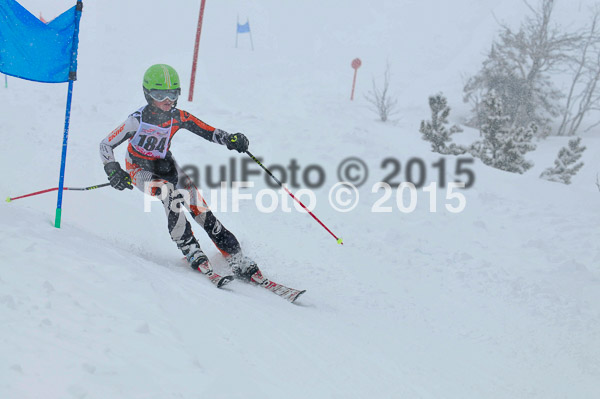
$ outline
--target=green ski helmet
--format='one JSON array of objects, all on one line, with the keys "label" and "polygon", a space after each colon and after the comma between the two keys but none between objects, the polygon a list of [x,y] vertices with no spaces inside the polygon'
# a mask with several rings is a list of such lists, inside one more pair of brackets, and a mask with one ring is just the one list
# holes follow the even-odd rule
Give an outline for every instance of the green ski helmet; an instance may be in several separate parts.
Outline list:
[{"label": "green ski helmet", "polygon": [[149,104],[151,104],[153,100],[162,101],[166,98],[168,98],[175,102],[180,94],[181,92],[180,79],[175,69],[168,65],[164,64],[156,64],[149,67],[144,74],[143,83],[143,89],[145,97]]}]

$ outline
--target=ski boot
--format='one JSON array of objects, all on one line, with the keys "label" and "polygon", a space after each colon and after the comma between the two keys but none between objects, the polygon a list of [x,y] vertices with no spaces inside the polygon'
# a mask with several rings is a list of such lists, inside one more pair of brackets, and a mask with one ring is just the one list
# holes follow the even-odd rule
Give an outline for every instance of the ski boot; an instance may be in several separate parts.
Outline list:
[{"label": "ski boot", "polygon": [[229,265],[235,277],[245,282],[252,283],[259,285],[267,280],[262,274],[256,263],[250,258],[245,256],[240,252],[231,256],[227,260]]},{"label": "ski boot", "polygon": [[231,268],[233,273],[236,278],[245,282],[262,287],[287,300],[292,303],[301,295],[307,291],[305,290],[297,290],[274,282],[263,276],[255,261],[239,252],[227,258],[227,262]]}]

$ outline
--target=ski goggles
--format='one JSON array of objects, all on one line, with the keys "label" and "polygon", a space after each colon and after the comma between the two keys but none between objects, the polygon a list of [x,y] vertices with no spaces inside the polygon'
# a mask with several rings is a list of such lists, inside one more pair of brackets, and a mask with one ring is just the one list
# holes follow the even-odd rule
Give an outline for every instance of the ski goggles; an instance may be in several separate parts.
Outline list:
[{"label": "ski goggles", "polygon": [[168,99],[174,102],[177,100],[180,93],[180,89],[166,90],[151,89],[148,94],[151,98],[159,102],[166,101],[164,100]]}]

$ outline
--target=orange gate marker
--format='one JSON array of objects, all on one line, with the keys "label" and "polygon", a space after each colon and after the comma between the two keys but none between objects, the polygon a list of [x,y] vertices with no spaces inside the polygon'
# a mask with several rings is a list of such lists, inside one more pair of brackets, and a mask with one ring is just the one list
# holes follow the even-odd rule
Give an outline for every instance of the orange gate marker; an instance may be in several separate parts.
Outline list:
[{"label": "orange gate marker", "polygon": [[352,89],[351,97],[351,101],[353,100],[355,87],[357,72],[358,68],[360,67],[362,63],[360,59],[359,58],[355,58],[352,62],[351,65],[354,70],[355,70],[354,75]]}]

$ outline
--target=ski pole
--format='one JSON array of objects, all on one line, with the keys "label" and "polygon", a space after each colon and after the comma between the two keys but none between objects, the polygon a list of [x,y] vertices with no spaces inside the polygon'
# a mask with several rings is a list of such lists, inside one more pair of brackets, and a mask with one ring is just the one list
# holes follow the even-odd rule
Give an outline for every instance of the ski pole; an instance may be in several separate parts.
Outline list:
[{"label": "ski pole", "polygon": [[244,152],[249,156],[274,180],[298,203],[325,229],[336,239],[337,243],[343,245],[343,241],[342,238],[339,238],[318,218],[299,200],[288,190],[288,188],[283,185],[280,180],[271,173],[257,158],[248,151]]},{"label": "ski pole", "polygon": [[[54,188],[48,189],[16,197],[7,197],[6,202],[10,202],[17,199],[33,196],[49,192],[56,191],[60,188],[56,187]],[[99,188],[108,186],[111,184],[109,183],[103,183],[105,184],[101,184],[93,186],[82,188],[63,187],[63,191],[67,190],[76,191],[85,191]]]}]

